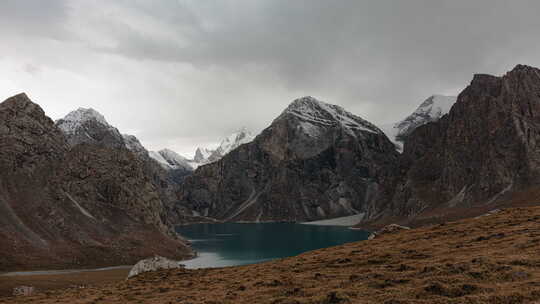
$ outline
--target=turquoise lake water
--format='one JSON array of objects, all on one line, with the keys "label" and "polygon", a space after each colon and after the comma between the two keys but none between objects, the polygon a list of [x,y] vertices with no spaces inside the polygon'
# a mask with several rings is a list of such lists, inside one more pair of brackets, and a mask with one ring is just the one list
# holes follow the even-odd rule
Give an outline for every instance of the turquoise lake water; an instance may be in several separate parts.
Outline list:
[{"label": "turquoise lake water", "polygon": [[192,247],[198,252],[198,257],[192,260],[182,262],[188,268],[199,268],[233,266],[255,263],[297,255],[307,251],[334,246],[355,241],[366,240],[369,235],[366,231],[348,229],[347,227],[306,225],[289,223],[221,223],[219,224],[199,224],[177,227],[177,232],[192,242]]}]

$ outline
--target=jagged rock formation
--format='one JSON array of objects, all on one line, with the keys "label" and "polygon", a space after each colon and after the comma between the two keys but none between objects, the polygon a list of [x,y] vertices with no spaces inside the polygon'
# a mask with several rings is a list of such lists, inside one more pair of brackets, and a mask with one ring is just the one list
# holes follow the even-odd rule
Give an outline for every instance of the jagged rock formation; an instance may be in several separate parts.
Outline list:
[{"label": "jagged rock formation", "polygon": [[448,113],[451,107],[456,101],[456,97],[439,95],[433,95],[427,99],[411,114],[399,122],[394,124],[382,126],[382,129],[389,138],[391,140],[396,144],[397,148],[401,151],[403,147],[403,144],[407,137],[417,128],[422,125],[439,120],[444,115]]},{"label": "jagged rock formation", "polygon": [[218,148],[211,153],[207,158],[206,162],[213,162],[218,160],[233,150],[244,144],[251,142],[254,138],[253,134],[245,128],[241,128],[241,129],[227,137],[227,138],[223,139]]},{"label": "jagged rock formation", "polygon": [[[104,125],[94,114],[91,119],[82,119],[80,129],[85,130],[91,139],[83,140],[79,128],[66,137],[44,113],[40,107],[30,101],[26,95],[21,94],[8,99],[0,105],[0,269],[48,268],[127,264],[156,253],[175,258],[181,258],[189,255],[190,251],[180,239],[176,238],[167,221],[167,211],[158,190],[144,170],[144,166],[135,154],[118,145],[117,138],[92,127],[98,123]],[[64,120],[60,125],[67,126],[69,120]]]},{"label": "jagged rock formation", "polygon": [[179,177],[179,181],[196,169],[200,166],[219,160],[226,154],[240,146],[253,140],[254,136],[245,128],[241,128],[240,130],[230,135],[221,142],[219,147],[213,150],[206,148],[197,148],[193,159],[189,159],[169,149],[164,149],[157,151],[150,151],[149,156],[159,163],[163,168],[169,171],[173,171],[175,175]]},{"label": "jagged rock formation", "polygon": [[220,145],[215,149],[202,148],[200,147],[196,149],[194,160],[197,166],[206,164],[217,161],[233,150],[244,144],[251,142],[255,137],[247,128],[243,127],[230,135],[221,141]]},{"label": "jagged rock formation", "polygon": [[502,77],[487,75],[475,75],[471,83],[459,96],[457,101],[448,114],[442,117],[439,121],[419,127],[409,135],[405,143],[399,171],[404,173],[396,186],[394,197],[389,208],[383,203],[378,204],[376,208],[386,210],[381,214],[405,216],[411,219],[419,214],[433,212],[437,208],[468,208],[475,206],[495,203],[509,194],[537,184],[540,177],[540,90],[540,69],[519,65]]},{"label": "jagged rock formation", "polygon": [[240,146],[216,162],[201,167],[182,183],[179,193],[181,206],[194,210],[194,214],[208,216],[226,220],[271,221],[306,221],[362,213],[384,192],[379,187],[385,182],[388,173],[393,171],[398,155],[393,145],[377,127],[337,106],[327,104],[310,97],[304,97],[296,100],[267,128],[251,142]]}]

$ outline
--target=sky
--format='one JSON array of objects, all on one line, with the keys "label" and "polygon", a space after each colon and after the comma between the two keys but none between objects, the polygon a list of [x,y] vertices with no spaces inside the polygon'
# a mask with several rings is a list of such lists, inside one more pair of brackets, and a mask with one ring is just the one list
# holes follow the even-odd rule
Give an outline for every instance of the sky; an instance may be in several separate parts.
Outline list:
[{"label": "sky", "polygon": [[470,81],[474,73],[503,74],[519,63],[540,67],[540,0],[403,0],[344,0],[338,1],[316,0],[192,0],[188,1],[172,0],[0,0],[0,100],[24,91],[55,120],[80,107],[96,109],[123,133],[134,134],[150,150],[169,148],[190,157],[198,146],[215,146],[224,137],[244,126],[257,133],[270,124],[293,99],[307,95],[342,106],[353,113],[376,124],[396,122],[408,115],[426,98],[434,94],[457,95]]}]

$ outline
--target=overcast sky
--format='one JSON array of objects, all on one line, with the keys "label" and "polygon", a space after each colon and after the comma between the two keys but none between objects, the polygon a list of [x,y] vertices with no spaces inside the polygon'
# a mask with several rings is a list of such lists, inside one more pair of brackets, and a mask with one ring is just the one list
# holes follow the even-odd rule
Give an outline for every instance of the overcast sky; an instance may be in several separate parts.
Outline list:
[{"label": "overcast sky", "polygon": [[455,95],[469,83],[474,73],[502,74],[519,63],[540,66],[540,1],[472,0],[335,1],[321,0],[214,1],[144,0],[0,0],[0,100],[24,91],[55,120],[79,107],[91,107],[99,111],[122,132],[136,135],[148,149],[170,148],[191,157],[196,147],[212,145],[236,129],[245,126],[257,132],[268,125],[295,97],[310,95],[342,107],[377,124],[395,122],[413,111],[418,104],[434,93]]}]

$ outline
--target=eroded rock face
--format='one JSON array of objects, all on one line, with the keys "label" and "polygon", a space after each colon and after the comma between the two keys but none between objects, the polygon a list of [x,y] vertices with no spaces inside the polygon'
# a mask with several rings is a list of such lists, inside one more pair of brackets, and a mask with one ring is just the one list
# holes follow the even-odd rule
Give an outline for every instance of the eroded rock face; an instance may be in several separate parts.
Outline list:
[{"label": "eroded rock face", "polygon": [[393,145],[377,127],[337,106],[327,104],[309,96],[294,101],[273,123],[252,141],[232,151],[219,161],[201,167],[182,183],[179,195],[181,205],[200,215],[233,221],[304,221],[336,217],[365,212],[382,193],[380,186],[392,171],[398,155]]},{"label": "eroded rock face", "polygon": [[171,257],[180,258],[190,255],[190,250],[183,242],[176,238],[167,219],[167,210],[158,190],[146,171],[143,162],[132,152],[124,148],[109,147],[101,144],[83,143],[71,146],[62,133],[37,105],[31,102],[26,95],[20,94],[0,103],[0,270],[42,267],[53,268],[87,265],[92,266],[133,263],[143,257],[156,253]]},{"label": "eroded rock face", "polygon": [[130,271],[128,275],[128,279],[142,273],[156,271],[161,270],[182,268],[185,266],[176,261],[175,261],[159,256],[153,256],[155,257],[145,259],[138,262],[133,267]]},{"label": "eroded rock face", "polygon": [[540,69],[519,65],[502,77],[487,75],[476,75],[469,86],[461,93],[451,111],[437,122],[421,126],[411,133],[406,141],[400,171],[404,173],[395,191],[391,210],[394,215],[413,216],[421,212],[435,208],[464,207],[495,202],[505,194],[537,183],[540,175]]}]

